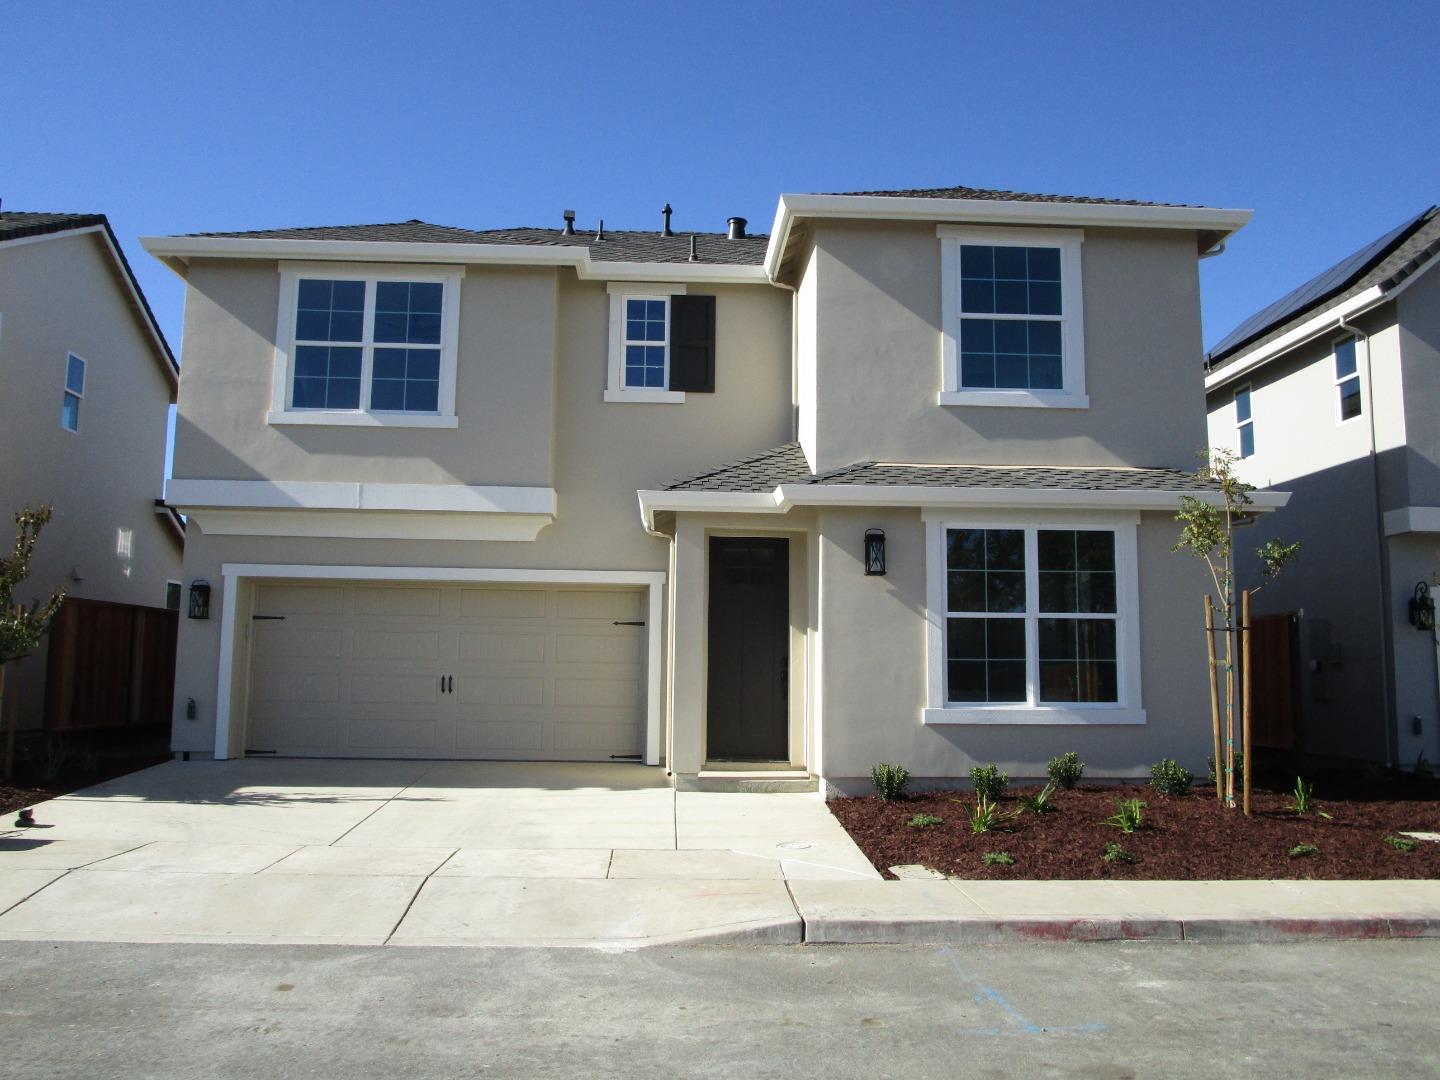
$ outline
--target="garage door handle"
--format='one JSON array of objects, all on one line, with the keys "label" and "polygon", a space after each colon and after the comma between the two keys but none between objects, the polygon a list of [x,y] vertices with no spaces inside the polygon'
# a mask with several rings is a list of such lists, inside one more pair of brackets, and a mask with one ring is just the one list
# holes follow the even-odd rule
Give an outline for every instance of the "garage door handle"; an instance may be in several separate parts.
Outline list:
[{"label": "garage door handle", "polygon": [[252,620],[263,621],[283,621],[286,617],[282,615],[252,615]]},{"label": "garage door handle", "polygon": [[612,625],[619,626],[644,626],[647,624],[643,621],[635,621],[617,620],[612,622]]},{"label": "garage door handle", "polygon": [[448,676],[447,692],[453,693],[453,676]]},{"label": "garage door handle", "polygon": [[439,678],[440,685],[439,687],[441,694],[445,693],[445,676],[441,675]]}]

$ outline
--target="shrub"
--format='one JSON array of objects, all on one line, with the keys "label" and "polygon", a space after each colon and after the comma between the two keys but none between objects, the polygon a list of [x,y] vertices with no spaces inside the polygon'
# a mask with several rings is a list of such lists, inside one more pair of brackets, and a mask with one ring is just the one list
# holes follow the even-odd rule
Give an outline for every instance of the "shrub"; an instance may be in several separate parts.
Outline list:
[{"label": "shrub", "polygon": [[929,813],[919,813],[911,817],[907,823],[911,827],[921,828],[933,826],[943,823],[943,818]]},{"label": "shrub", "polygon": [[1411,837],[1395,836],[1386,836],[1383,841],[1399,851],[1408,853],[1415,851],[1418,846],[1418,841]]},{"label": "shrub", "polygon": [[1009,776],[1000,772],[995,764],[972,767],[970,774],[975,790],[980,799],[993,802],[1002,796],[1009,784]]},{"label": "shrub", "polygon": [[972,808],[959,799],[951,800],[964,806],[966,817],[972,833],[976,835],[983,834],[1002,827],[1012,821],[1023,811],[1021,807],[1011,811],[1001,811],[996,803],[981,797]]},{"label": "shrub", "polygon": [[1140,827],[1143,815],[1142,811],[1148,805],[1144,801],[1134,798],[1117,800],[1117,813],[1104,820],[1104,824],[1120,829],[1124,833],[1129,834],[1133,833]]},{"label": "shrub", "polygon": [[1289,809],[1298,815],[1302,816],[1312,808],[1314,785],[1307,785],[1303,778],[1297,776],[1292,799]]},{"label": "shrub", "polygon": [[1008,852],[1002,851],[996,852],[987,852],[982,855],[982,863],[985,865],[1001,865],[1006,866],[1013,865],[1015,860]]},{"label": "shrub", "polygon": [[[1212,783],[1223,782],[1217,779],[1217,768],[1215,758],[1211,756],[1207,756],[1208,779]],[[1244,757],[1243,752],[1237,749],[1234,753],[1234,772],[1237,777],[1241,777],[1243,773],[1243,767]]]},{"label": "shrub", "polygon": [[1301,843],[1296,845],[1289,850],[1288,855],[1293,858],[1300,857],[1306,857],[1318,853],[1319,850],[1317,846],[1307,843]]},{"label": "shrub", "polygon": [[1134,857],[1129,853],[1117,842],[1107,842],[1101,861],[1112,864],[1119,862],[1129,863],[1134,861]]},{"label": "shrub", "polygon": [[1071,790],[1079,782],[1085,770],[1085,765],[1078,757],[1076,752],[1071,751],[1050,759],[1047,770],[1050,780],[1066,790]]},{"label": "shrub", "polygon": [[1169,796],[1180,796],[1185,794],[1191,786],[1193,779],[1192,774],[1173,759],[1163,759],[1151,767],[1151,786],[1159,793]]},{"label": "shrub", "polygon": [[1021,808],[1038,814],[1048,813],[1056,809],[1050,800],[1055,788],[1055,784],[1052,780],[1042,788],[1039,793],[1031,795],[1027,794],[1018,796]]},{"label": "shrub", "polygon": [[872,785],[878,797],[884,800],[894,800],[902,797],[910,778],[908,770],[898,764],[880,763],[872,766],[870,776]]}]

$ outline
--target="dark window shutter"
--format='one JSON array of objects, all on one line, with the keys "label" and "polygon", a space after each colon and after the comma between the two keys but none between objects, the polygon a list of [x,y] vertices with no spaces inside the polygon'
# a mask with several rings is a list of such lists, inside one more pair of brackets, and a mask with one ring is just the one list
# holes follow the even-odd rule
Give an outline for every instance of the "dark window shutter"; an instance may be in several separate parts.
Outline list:
[{"label": "dark window shutter", "polygon": [[671,345],[669,389],[674,391],[715,392],[715,296],[674,295],[671,299]]}]

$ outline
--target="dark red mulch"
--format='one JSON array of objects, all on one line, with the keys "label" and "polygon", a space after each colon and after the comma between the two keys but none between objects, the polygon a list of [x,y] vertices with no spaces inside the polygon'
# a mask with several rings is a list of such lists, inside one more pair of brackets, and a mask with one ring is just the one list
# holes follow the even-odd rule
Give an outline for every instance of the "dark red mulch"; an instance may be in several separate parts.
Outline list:
[{"label": "dark red mulch", "polygon": [[[1251,818],[1217,805],[1213,787],[1197,787],[1183,797],[1163,797],[1147,786],[1082,786],[1052,795],[1056,811],[1042,815],[1026,812],[1003,830],[973,835],[959,798],[973,807],[974,793],[927,793],[888,803],[873,797],[833,799],[828,806],[876,868],[889,878],[888,866],[918,864],[958,877],[984,879],[1343,879],[1440,878],[1440,843],[1420,842],[1414,852],[1398,851],[1383,840],[1402,831],[1440,832],[1440,799],[1377,800],[1316,799],[1317,807],[1332,816],[1330,821],[1313,812],[1301,818],[1287,809],[1292,795],[1266,790],[1253,792]],[[1141,829],[1128,835],[1104,824],[1121,798],[1139,798],[1147,803]],[[1100,858],[1109,842],[1118,842],[1135,860],[1130,863],[1106,863]],[[980,859],[985,852],[1007,851],[1016,861],[1011,866],[986,866]],[[943,824],[912,828],[906,822],[922,812],[944,818]],[[1290,858],[1289,849],[1302,843],[1316,845],[1318,853]],[[1002,809],[1013,810],[1018,804],[1012,792],[1001,801]]]},{"label": "dark red mulch", "polygon": [[[73,792],[157,764],[171,760],[173,755],[167,751],[145,752],[141,751],[114,758],[104,758],[92,769],[75,766],[67,769],[57,776],[43,779],[35,775],[29,763],[22,760],[14,778],[9,781],[0,781],[0,814],[4,814]],[[8,827],[10,821],[0,821],[0,827]]]}]

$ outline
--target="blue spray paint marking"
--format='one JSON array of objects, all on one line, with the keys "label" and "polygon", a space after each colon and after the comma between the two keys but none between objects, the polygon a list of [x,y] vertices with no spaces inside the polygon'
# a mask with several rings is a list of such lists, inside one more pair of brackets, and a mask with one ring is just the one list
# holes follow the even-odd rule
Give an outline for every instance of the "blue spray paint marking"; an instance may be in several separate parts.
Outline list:
[{"label": "blue spray paint marking", "polygon": [[1106,1025],[1097,1023],[1052,1027],[1039,1026],[1017,1010],[998,990],[984,985],[962,968],[952,946],[943,946],[940,951],[947,958],[959,977],[974,988],[973,999],[977,1004],[993,1003],[1015,1022],[1015,1028],[971,1028],[961,1029],[960,1034],[993,1036],[1012,1035],[1029,1035],[1071,1033],[1093,1033],[1106,1030]]}]

